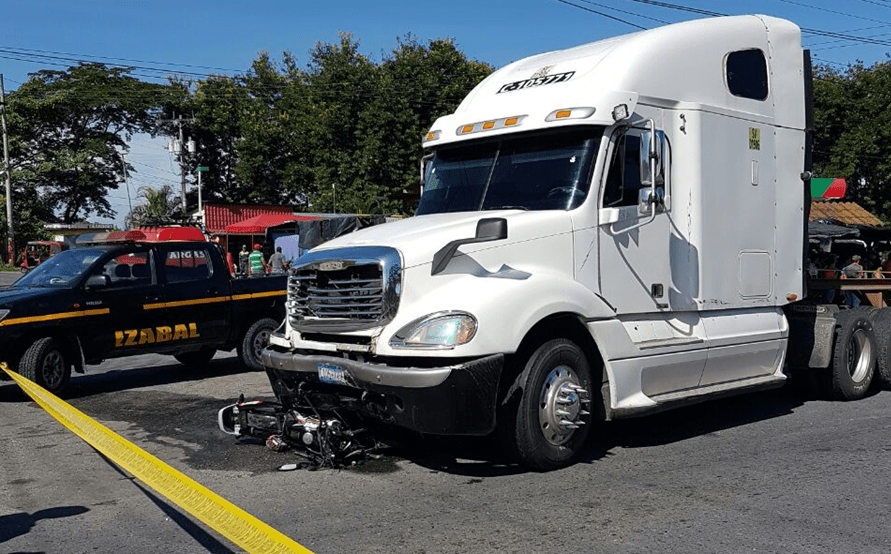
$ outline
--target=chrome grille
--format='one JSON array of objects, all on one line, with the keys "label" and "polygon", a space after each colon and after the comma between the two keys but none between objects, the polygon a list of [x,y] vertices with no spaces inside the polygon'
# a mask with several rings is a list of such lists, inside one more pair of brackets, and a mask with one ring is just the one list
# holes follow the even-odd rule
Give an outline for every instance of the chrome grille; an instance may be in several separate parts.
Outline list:
[{"label": "chrome grille", "polygon": [[290,325],[296,329],[305,331],[330,332],[366,329],[382,325],[391,320],[398,305],[401,271],[398,254],[395,250],[387,248],[347,248],[309,254],[298,259],[288,281],[288,316]]}]

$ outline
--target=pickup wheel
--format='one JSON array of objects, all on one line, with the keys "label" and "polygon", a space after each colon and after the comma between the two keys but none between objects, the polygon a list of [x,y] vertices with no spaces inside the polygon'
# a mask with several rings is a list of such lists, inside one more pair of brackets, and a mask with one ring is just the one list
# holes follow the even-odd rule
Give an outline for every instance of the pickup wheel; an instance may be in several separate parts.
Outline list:
[{"label": "pickup wheel", "polygon": [[590,412],[591,384],[591,370],[585,355],[575,343],[564,339],[554,339],[543,344],[529,357],[523,370],[516,379],[499,413],[499,432],[503,441],[522,465],[537,471],[553,470],[569,465],[580,451],[588,435],[592,419]]},{"label": "pickup wheel", "polygon": [[196,368],[201,368],[208,364],[213,358],[216,353],[216,350],[212,348],[203,348],[196,351],[186,352],[173,355],[176,360],[185,365]]},{"label": "pickup wheel", "polygon": [[237,349],[238,356],[242,363],[247,367],[254,370],[261,370],[265,369],[261,360],[261,352],[268,344],[271,333],[279,326],[278,322],[271,318],[263,318],[256,321],[249,327]]},{"label": "pickup wheel", "polygon": [[891,389],[891,309],[887,308],[883,308],[875,310],[871,313],[870,318],[873,324],[876,337],[876,373],[875,378],[883,389]]},{"label": "pickup wheel", "polygon": [[71,363],[68,352],[58,340],[52,337],[45,337],[35,341],[24,353],[19,363],[19,373],[54,394],[59,394],[68,384],[71,374]]},{"label": "pickup wheel", "polygon": [[841,311],[838,315],[832,361],[828,373],[828,391],[834,400],[855,400],[865,397],[872,382],[876,366],[876,349],[877,341],[873,326],[867,314],[859,310]]}]

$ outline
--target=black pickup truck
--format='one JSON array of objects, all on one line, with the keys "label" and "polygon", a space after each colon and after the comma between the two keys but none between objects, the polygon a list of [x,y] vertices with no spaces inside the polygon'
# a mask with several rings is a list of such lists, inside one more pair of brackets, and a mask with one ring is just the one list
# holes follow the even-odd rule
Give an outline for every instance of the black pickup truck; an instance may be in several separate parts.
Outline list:
[{"label": "black pickup truck", "polygon": [[198,366],[208,363],[217,351],[237,349],[240,359],[248,368],[263,370],[259,355],[271,332],[283,322],[286,296],[286,275],[233,278],[220,245],[202,240],[167,240],[193,234],[186,232],[145,232],[137,230],[93,238],[90,244],[61,252],[39,265],[6,289],[0,289],[0,359],[24,376],[57,394],[68,385],[72,369],[83,374],[86,364],[96,364],[108,359],[146,353],[170,354],[184,364]]}]

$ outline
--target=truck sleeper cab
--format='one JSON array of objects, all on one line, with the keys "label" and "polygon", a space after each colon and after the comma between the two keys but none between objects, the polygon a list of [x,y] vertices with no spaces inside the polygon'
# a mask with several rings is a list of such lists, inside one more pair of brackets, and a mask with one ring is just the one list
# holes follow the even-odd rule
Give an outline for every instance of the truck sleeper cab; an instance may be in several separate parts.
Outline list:
[{"label": "truck sleeper cab", "polygon": [[[289,277],[286,326],[262,353],[274,391],[285,408],[343,408],[383,422],[430,434],[487,434],[495,429],[521,464],[540,471],[570,464],[596,421],[650,413],[683,403],[783,385],[792,321],[815,366],[840,381],[872,380],[874,332],[863,314],[787,317],[786,312],[805,296],[809,63],[794,23],[759,15],[690,21],[520,60],[491,74],[470,93],[453,114],[438,119],[424,139],[423,194],[415,217],[332,240],[299,259]],[[851,332],[837,334],[827,320],[838,321]]]}]

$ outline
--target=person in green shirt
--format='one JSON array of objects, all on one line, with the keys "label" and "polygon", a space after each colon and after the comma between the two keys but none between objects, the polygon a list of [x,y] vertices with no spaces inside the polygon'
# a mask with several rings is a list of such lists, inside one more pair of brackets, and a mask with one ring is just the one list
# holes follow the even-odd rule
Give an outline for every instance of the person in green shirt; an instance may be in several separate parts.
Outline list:
[{"label": "person in green shirt", "polygon": [[254,244],[254,248],[248,257],[249,275],[261,275],[266,274],[267,266],[261,251],[262,246],[259,244]]}]

